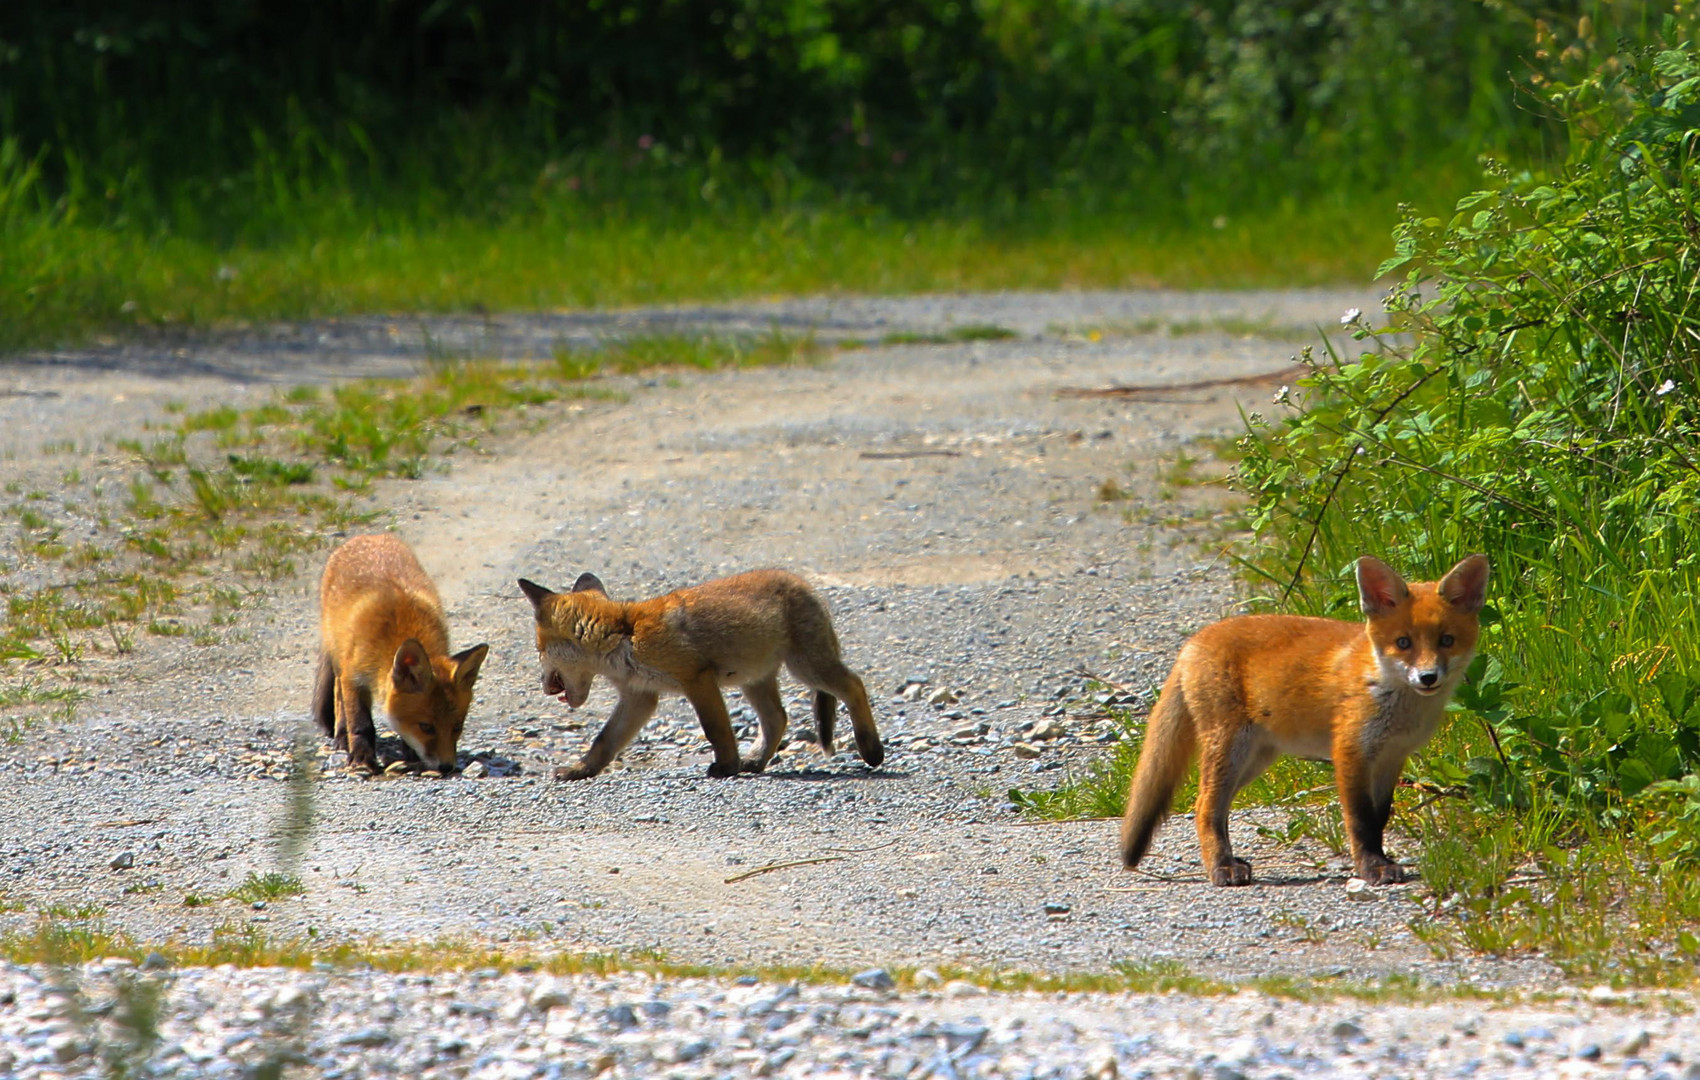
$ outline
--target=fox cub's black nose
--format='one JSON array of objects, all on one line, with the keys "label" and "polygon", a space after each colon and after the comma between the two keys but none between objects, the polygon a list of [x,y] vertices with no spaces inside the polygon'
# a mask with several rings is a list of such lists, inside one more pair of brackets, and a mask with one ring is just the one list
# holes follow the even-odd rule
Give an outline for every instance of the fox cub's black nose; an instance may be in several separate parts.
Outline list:
[{"label": "fox cub's black nose", "polygon": [[1432,686],[1436,684],[1438,680],[1438,672],[1430,671],[1424,671],[1419,674],[1419,680],[1425,686]]}]

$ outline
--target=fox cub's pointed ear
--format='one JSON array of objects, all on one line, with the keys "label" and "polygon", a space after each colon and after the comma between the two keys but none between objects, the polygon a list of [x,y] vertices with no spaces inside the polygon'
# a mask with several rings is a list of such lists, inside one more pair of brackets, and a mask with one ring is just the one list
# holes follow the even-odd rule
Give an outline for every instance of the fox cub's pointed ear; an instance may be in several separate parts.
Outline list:
[{"label": "fox cub's pointed ear", "polygon": [[1456,564],[1438,584],[1438,592],[1452,607],[1466,614],[1474,614],[1482,608],[1490,575],[1489,561],[1485,555],[1475,554],[1466,557]]},{"label": "fox cub's pointed ear", "polygon": [[487,655],[489,648],[488,644],[480,644],[455,654],[450,658],[455,665],[455,672],[454,676],[456,683],[463,687],[470,687],[477,679],[481,666]]},{"label": "fox cub's pointed ear", "polygon": [[544,599],[555,594],[551,590],[526,579],[518,579],[519,587],[535,608],[539,607]]},{"label": "fox cub's pointed ear", "polygon": [[431,678],[430,664],[425,649],[418,640],[409,638],[396,652],[392,669],[392,682],[396,691],[402,693],[420,693],[425,691]]},{"label": "fox cub's pointed ear", "polygon": [[1384,562],[1372,556],[1363,556],[1356,563],[1356,576],[1359,589],[1361,609],[1364,615],[1373,617],[1387,612],[1399,606],[1408,596],[1408,586],[1402,577]]},{"label": "fox cub's pointed ear", "polygon": [[576,580],[572,592],[592,591],[606,595],[606,590],[602,582],[593,573],[585,572]]}]

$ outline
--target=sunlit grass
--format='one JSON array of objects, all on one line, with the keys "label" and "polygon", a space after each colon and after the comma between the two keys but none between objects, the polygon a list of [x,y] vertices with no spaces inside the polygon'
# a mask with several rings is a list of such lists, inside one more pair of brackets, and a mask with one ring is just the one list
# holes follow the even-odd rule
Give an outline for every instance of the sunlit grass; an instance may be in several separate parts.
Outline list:
[{"label": "sunlit grass", "polygon": [[40,344],[141,327],[176,327],[373,312],[561,309],[827,293],[895,293],[1012,289],[1289,286],[1366,281],[1385,250],[1398,199],[1417,197],[1416,181],[1411,192],[1353,194],[1247,213],[1216,227],[1159,212],[1072,219],[1036,210],[1031,226],[991,226],[970,214],[911,221],[835,208],[658,215],[665,225],[639,215],[543,207],[497,220],[349,221],[302,210],[299,232],[265,246],[225,247],[175,234],[123,230],[49,218],[23,220],[0,237],[0,348]]}]

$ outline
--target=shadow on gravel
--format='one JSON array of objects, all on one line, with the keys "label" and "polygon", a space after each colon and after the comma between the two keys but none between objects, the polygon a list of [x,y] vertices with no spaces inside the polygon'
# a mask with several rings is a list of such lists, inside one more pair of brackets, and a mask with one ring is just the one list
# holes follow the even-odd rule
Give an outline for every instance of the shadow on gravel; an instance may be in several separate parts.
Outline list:
[{"label": "shadow on gravel", "polygon": [[435,359],[491,358],[511,361],[548,359],[560,347],[588,348],[614,337],[653,334],[747,336],[771,333],[823,334],[836,340],[859,329],[855,324],[807,313],[704,307],[622,312],[522,313],[493,316],[461,315],[348,318],[250,328],[143,333],[118,342],[0,356],[0,374],[29,374],[32,370],[98,374],[127,373],[162,379],[202,377],[247,384],[316,382],[354,377],[407,377],[418,373]]},{"label": "shadow on gravel", "polygon": [[792,781],[815,782],[849,781],[901,780],[910,778],[913,774],[907,771],[889,769],[883,767],[876,770],[863,770],[852,772],[845,772],[816,769],[807,769],[780,771],[770,770],[759,775],[764,778]]}]

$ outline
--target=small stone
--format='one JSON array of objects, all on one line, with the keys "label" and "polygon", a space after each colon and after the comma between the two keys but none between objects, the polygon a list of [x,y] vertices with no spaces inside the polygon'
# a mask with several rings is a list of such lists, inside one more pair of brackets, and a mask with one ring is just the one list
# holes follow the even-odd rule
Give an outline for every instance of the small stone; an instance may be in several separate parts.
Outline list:
[{"label": "small stone", "polygon": [[490,775],[489,767],[482,761],[475,760],[469,763],[462,771],[462,776],[468,779],[483,779]]},{"label": "small stone", "polygon": [[1637,1028],[1628,1030],[1621,1034],[1615,1044],[1615,1049],[1620,1053],[1626,1056],[1633,1056],[1645,1049],[1651,1043],[1651,1035],[1646,1029]]},{"label": "small stone", "polygon": [[1064,728],[1054,717],[1040,720],[1031,730],[1028,736],[1032,739],[1044,741],[1053,740],[1061,737],[1066,733]]},{"label": "small stone", "polygon": [[977,985],[963,980],[951,980],[944,985],[943,992],[947,998],[958,999],[982,996],[987,992]]},{"label": "small stone", "polygon": [[1234,1066],[1225,1064],[1216,1064],[1210,1074],[1212,1080],[1247,1080],[1246,1074]]},{"label": "small stone", "polygon": [[109,864],[110,868],[115,871],[133,868],[135,860],[134,853],[129,851],[125,851],[114,857]]},{"label": "small stone", "polygon": [[1373,902],[1379,899],[1372,887],[1364,878],[1352,877],[1345,885],[1345,894],[1348,900],[1363,902]]},{"label": "small stone", "polygon": [[852,976],[851,980],[852,984],[867,989],[882,991],[895,989],[895,982],[889,973],[883,968],[873,968],[858,973]]},{"label": "small stone", "polygon": [[959,700],[959,696],[947,688],[940,687],[927,696],[927,703],[936,706],[955,703]]},{"label": "small stone", "polygon": [[79,1038],[73,1033],[58,1033],[48,1037],[44,1045],[53,1061],[60,1064],[67,1064],[82,1056],[87,1051]]},{"label": "small stone", "polygon": [[143,970],[154,971],[166,970],[172,966],[170,960],[159,951],[150,951],[144,958],[141,965]]},{"label": "small stone", "polygon": [[941,976],[936,970],[929,968],[921,968],[915,972],[913,978],[916,986],[922,988],[937,986],[943,981]]},{"label": "small stone", "polygon": [[1048,901],[1043,904],[1044,913],[1050,916],[1066,915],[1070,913],[1072,909],[1070,904],[1058,901]]},{"label": "small stone", "polygon": [[1601,984],[1590,989],[1587,994],[1589,1000],[1596,1003],[1617,1003],[1627,1000],[1627,996],[1607,985]]},{"label": "small stone", "polygon": [[1119,1066],[1114,1052],[1105,1048],[1096,1051],[1088,1058],[1086,1066],[1086,1076],[1091,1080],[1119,1080]]},{"label": "small stone", "polygon": [[409,770],[409,766],[407,762],[398,760],[389,764],[384,770],[385,776],[397,776],[407,772]]},{"label": "small stone", "polygon": [[393,1041],[393,1035],[387,1030],[380,1027],[367,1027],[350,1033],[337,1040],[338,1045],[365,1048],[374,1048],[387,1045]]},{"label": "small stone", "polygon": [[311,1001],[311,992],[300,985],[290,984],[279,989],[268,1004],[267,1011],[274,1014],[294,1012],[304,1007]]},{"label": "small stone", "polygon": [[639,1022],[636,1012],[630,1004],[620,1004],[606,1008],[603,1012],[603,1019],[610,1026],[623,1030],[637,1027]]},{"label": "small stone", "polygon": [[538,983],[531,991],[528,998],[530,1008],[541,1013],[545,1013],[552,1009],[569,1005],[573,999],[569,988],[557,980],[548,979]]},{"label": "small stone", "polygon": [[1333,1025],[1329,1034],[1334,1038],[1342,1040],[1356,1040],[1363,1037],[1363,1031],[1357,1023],[1349,1020],[1342,1020]]},{"label": "small stone", "polygon": [[1602,1049],[1597,1043],[1589,1042],[1582,1045],[1574,1051],[1574,1056],[1584,1061],[1598,1061],[1602,1056]]},{"label": "small stone", "polygon": [[1040,757],[1043,752],[1040,748],[1024,742],[1017,742],[1012,745],[1011,749],[1015,756],[1021,759],[1030,760]]},{"label": "small stone", "polygon": [[617,1063],[617,1056],[612,1051],[604,1051],[589,1062],[591,1075],[599,1075],[614,1068]]},{"label": "small stone", "polygon": [[657,1059],[669,1063],[684,1063],[694,1061],[702,1057],[712,1050],[713,1045],[708,1039],[695,1039],[670,1047],[663,1047],[656,1055]]},{"label": "small stone", "polygon": [[424,770],[419,774],[422,778],[429,779],[441,779],[443,775],[439,770]]}]

